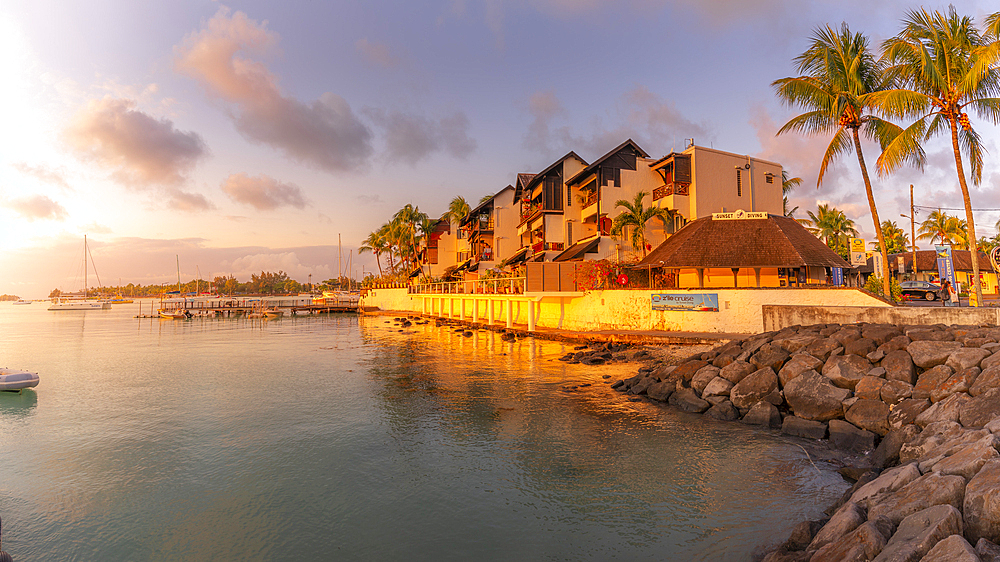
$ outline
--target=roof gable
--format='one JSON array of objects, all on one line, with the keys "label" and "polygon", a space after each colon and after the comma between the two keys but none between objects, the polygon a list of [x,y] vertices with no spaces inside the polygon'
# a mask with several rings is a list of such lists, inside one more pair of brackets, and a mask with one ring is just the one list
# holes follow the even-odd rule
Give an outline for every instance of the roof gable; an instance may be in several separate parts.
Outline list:
[{"label": "roof gable", "polygon": [[593,173],[604,163],[624,150],[630,150],[636,157],[649,158],[649,155],[638,145],[632,139],[628,139],[586,167],[566,182],[567,185],[574,185]]}]

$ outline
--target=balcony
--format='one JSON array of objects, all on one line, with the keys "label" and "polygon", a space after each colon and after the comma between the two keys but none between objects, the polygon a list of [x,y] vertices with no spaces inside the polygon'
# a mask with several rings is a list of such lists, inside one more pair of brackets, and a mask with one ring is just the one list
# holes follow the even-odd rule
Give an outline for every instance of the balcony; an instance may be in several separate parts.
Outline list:
[{"label": "balcony", "polygon": [[534,243],[531,247],[533,254],[549,250],[556,251],[564,251],[564,243],[554,242],[548,242],[541,241]]},{"label": "balcony", "polygon": [[589,194],[588,194],[586,198],[583,203],[582,207],[586,208],[598,202],[599,196],[599,192],[596,190]]},{"label": "balcony", "polygon": [[653,190],[652,197],[653,201],[669,196],[673,194],[673,183],[668,183]]}]

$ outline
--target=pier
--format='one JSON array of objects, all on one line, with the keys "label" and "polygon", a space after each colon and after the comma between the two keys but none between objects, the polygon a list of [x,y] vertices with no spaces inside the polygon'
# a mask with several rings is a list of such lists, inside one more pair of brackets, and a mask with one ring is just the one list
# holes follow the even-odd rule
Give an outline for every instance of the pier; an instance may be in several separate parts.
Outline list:
[{"label": "pier", "polygon": [[214,297],[170,298],[151,303],[148,314],[144,314],[141,301],[137,318],[157,318],[160,311],[167,312],[186,311],[189,317],[205,317],[249,315],[266,311],[275,311],[287,313],[291,315],[307,314],[359,312],[359,297],[353,294],[346,294],[333,297],[315,298],[308,296],[250,297]]}]

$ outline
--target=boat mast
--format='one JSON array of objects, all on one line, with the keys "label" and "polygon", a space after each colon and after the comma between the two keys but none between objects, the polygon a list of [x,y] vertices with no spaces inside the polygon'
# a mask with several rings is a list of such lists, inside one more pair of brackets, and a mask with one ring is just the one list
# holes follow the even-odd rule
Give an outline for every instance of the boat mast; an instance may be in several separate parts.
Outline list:
[{"label": "boat mast", "polygon": [[84,252],[85,280],[84,295],[84,299],[86,299],[88,295],[87,284],[88,281],[87,276],[88,267],[87,260],[87,236],[85,233],[84,238],[85,241]]},{"label": "boat mast", "polygon": [[337,280],[338,286],[340,289],[341,279],[343,275],[342,268],[342,255],[341,236],[338,232],[338,278]]},{"label": "boat mast", "polygon": [[181,285],[180,281],[179,260],[179,255],[175,255],[177,262],[177,281],[178,293],[180,293],[180,289]]}]

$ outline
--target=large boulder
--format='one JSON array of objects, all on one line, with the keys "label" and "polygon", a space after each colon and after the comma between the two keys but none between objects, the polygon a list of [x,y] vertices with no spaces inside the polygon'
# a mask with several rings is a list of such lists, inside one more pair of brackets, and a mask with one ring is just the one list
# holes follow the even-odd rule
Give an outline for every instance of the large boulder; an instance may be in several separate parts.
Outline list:
[{"label": "large boulder", "polygon": [[803,350],[807,353],[825,362],[835,350],[842,347],[840,343],[836,340],[828,338],[822,338],[824,339],[819,339],[807,345]]},{"label": "large boulder", "polygon": [[735,407],[745,410],[761,400],[765,400],[779,406],[782,401],[778,389],[778,379],[772,367],[765,367],[748,376],[731,388],[729,396]]},{"label": "large boulder", "polygon": [[679,364],[672,374],[676,378],[680,378],[689,382],[697,372],[702,368],[709,365],[709,362],[701,360],[692,360]]},{"label": "large boulder", "polygon": [[868,511],[869,518],[884,515],[897,524],[910,515],[916,513],[929,507],[947,504],[957,509],[962,507],[966,482],[963,477],[952,475],[943,475],[933,472],[924,475],[897,490],[870,502],[871,507]]},{"label": "large boulder", "polygon": [[687,388],[682,388],[670,395],[668,403],[686,412],[701,413],[711,407],[710,403],[698,397],[695,393],[693,389]]},{"label": "large boulder", "polygon": [[844,351],[845,355],[856,355],[864,357],[876,350],[877,346],[873,340],[862,337],[853,341],[849,342],[844,345]]},{"label": "large boulder", "polygon": [[765,426],[771,428],[778,428],[782,426],[782,421],[780,413],[775,405],[762,400],[753,405],[741,421],[748,424]]},{"label": "large boulder", "polygon": [[782,388],[790,381],[805,372],[811,370],[822,369],[823,362],[809,354],[805,353],[796,353],[787,361],[777,374]]},{"label": "large boulder", "polygon": [[994,365],[984,369],[976,378],[969,390],[969,394],[973,396],[978,396],[985,393],[991,389],[1000,388],[1000,365]]},{"label": "large boulder", "polygon": [[1000,416],[1000,388],[994,388],[985,393],[969,399],[959,407],[959,421],[964,427],[971,428],[984,427],[991,421]]},{"label": "large boulder", "polygon": [[976,543],[975,549],[976,553],[979,557],[981,562],[1000,562],[1000,546],[984,538],[980,538]]},{"label": "large boulder", "polygon": [[928,399],[919,400],[907,398],[894,405],[889,415],[888,420],[890,428],[897,429],[914,423],[918,415],[929,408],[931,405]]},{"label": "large boulder", "polygon": [[830,338],[839,342],[842,346],[846,346],[847,344],[860,338],[861,338],[861,330],[855,326],[845,326],[838,331],[830,335]]},{"label": "large boulder", "polygon": [[990,434],[967,446],[934,464],[931,469],[935,472],[946,475],[952,474],[961,476],[968,481],[972,479],[986,463],[1000,458],[996,448],[1000,442],[996,436]]},{"label": "large boulder", "polygon": [[750,363],[756,366],[757,370],[769,368],[776,372],[781,369],[784,364],[790,357],[789,353],[777,345],[771,345],[761,349],[750,359]]},{"label": "large boulder", "polygon": [[912,397],[916,399],[930,398],[932,392],[954,374],[953,370],[949,367],[945,365],[939,365],[925,371],[919,375],[917,382],[912,393]]},{"label": "large boulder", "polygon": [[744,378],[756,370],[753,365],[741,360],[737,360],[722,368],[719,375],[735,384],[739,383]]},{"label": "large boulder", "polygon": [[892,351],[903,350],[913,341],[904,335],[900,335],[893,338],[889,341],[879,346],[878,350],[883,351],[886,355]]},{"label": "large boulder", "polygon": [[875,438],[875,434],[870,431],[859,428],[852,424],[842,420],[837,419],[833,419],[828,422],[829,438],[832,445],[839,449],[859,453],[867,452],[874,448]]},{"label": "large boulder", "polygon": [[986,463],[969,482],[965,491],[963,506],[965,527],[965,536],[974,543],[983,537],[995,543],[1000,542],[1000,460],[993,460]]},{"label": "large boulder", "polygon": [[881,362],[881,367],[885,369],[886,373],[885,378],[888,380],[893,380],[905,382],[911,385],[916,382],[916,370],[912,359],[909,354],[904,350],[894,350],[888,352]]},{"label": "large boulder", "polygon": [[676,388],[676,383],[672,381],[662,381],[650,385],[647,389],[646,393],[649,398],[662,402],[667,401]]},{"label": "large boulder", "polygon": [[888,405],[879,400],[859,399],[848,409],[845,416],[846,420],[854,425],[872,432],[880,436],[884,435],[889,432],[888,417],[890,410]]},{"label": "large boulder", "polygon": [[916,437],[920,433],[921,429],[913,423],[899,428],[892,429],[885,435],[876,448],[868,457],[869,463],[875,468],[880,469],[897,464],[899,462],[900,452],[902,446]]},{"label": "large boulder", "polygon": [[702,397],[706,399],[710,396],[728,396],[734,384],[721,376],[717,376],[709,382],[702,391]]},{"label": "large boulder", "polygon": [[873,521],[867,521],[837,540],[829,543],[815,552],[809,560],[811,562],[866,562],[871,560],[886,546],[888,537],[892,534],[894,527],[886,518],[880,518]]},{"label": "large boulder", "polygon": [[[923,369],[929,369],[938,365],[943,365],[954,351],[962,347],[961,343],[953,341],[916,340],[907,346],[907,351],[917,366]],[[914,339],[912,335],[908,334],[911,339]]]},{"label": "large boulder", "polygon": [[869,361],[863,357],[855,355],[844,355],[831,357],[824,365],[822,371],[823,376],[827,377],[838,387],[853,390],[860,379],[866,375],[873,367]]},{"label": "large boulder", "polygon": [[954,341],[954,335],[948,332],[942,324],[934,327],[921,326],[912,328],[906,330],[906,335],[913,341]]},{"label": "large boulder", "polygon": [[981,361],[980,366],[984,371],[991,368],[995,366],[1000,366],[1000,352],[994,350],[991,355]]},{"label": "large boulder", "polygon": [[886,470],[873,480],[856,489],[849,500],[867,509],[871,507],[869,502],[873,498],[890,494],[904,487],[922,475],[914,462]]},{"label": "large boulder", "polygon": [[862,331],[862,337],[872,340],[877,346],[881,346],[889,342],[894,338],[902,335],[898,328],[892,325],[877,324],[866,326]]},{"label": "large boulder", "polygon": [[918,561],[940,541],[949,536],[963,533],[962,513],[952,505],[935,505],[935,506],[916,512],[908,516],[900,522],[894,534],[873,562],[889,562]]},{"label": "large boulder", "polygon": [[941,540],[924,556],[920,560],[920,562],[982,562],[975,550],[961,535],[955,534]]},{"label": "large boulder", "polygon": [[708,365],[698,370],[691,379],[691,383],[690,385],[697,393],[702,394],[709,382],[718,376],[721,370],[713,365]]},{"label": "large boulder", "polygon": [[958,422],[960,418],[961,407],[971,398],[965,394],[953,394],[947,398],[930,406],[928,409],[920,413],[913,422],[920,426],[925,427],[931,423],[942,421],[947,421]]},{"label": "large boulder", "polygon": [[830,519],[815,535],[807,550],[817,550],[830,543],[838,540],[858,527],[866,520],[864,509],[854,503],[847,503],[837,510]]},{"label": "large boulder", "polygon": [[886,379],[870,375],[866,375],[860,379],[854,389],[855,395],[860,399],[881,400],[881,388],[886,383]]},{"label": "large boulder", "polygon": [[850,395],[850,391],[833,385],[829,379],[814,371],[807,371],[789,382],[784,389],[784,397],[792,411],[800,418],[818,421],[825,421],[842,416],[843,412],[842,402]]},{"label": "large boulder", "polygon": [[786,434],[811,439],[822,439],[826,437],[827,429],[827,424],[817,421],[809,420],[794,416],[786,416],[782,422],[781,431]]},{"label": "large boulder", "polygon": [[722,421],[734,421],[739,419],[739,413],[729,400],[724,400],[709,408],[708,410],[704,412],[704,415],[710,418]]},{"label": "large boulder", "polygon": [[937,402],[953,394],[960,393],[967,393],[976,378],[980,373],[979,367],[973,366],[956,372],[938,386],[931,390],[930,399],[933,402]]},{"label": "large boulder", "polygon": [[880,388],[880,399],[890,405],[895,405],[912,396],[913,386],[905,382],[894,380],[886,380]]},{"label": "large boulder", "polygon": [[818,334],[806,332],[807,333],[799,333],[783,337],[776,337],[771,341],[792,355],[807,346],[819,338]]},{"label": "large boulder", "polygon": [[945,364],[952,368],[956,372],[972,367],[979,367],[982,360],[991,355],[989,351],[973,347],[964,347],[956,350],[949,356]]}]

